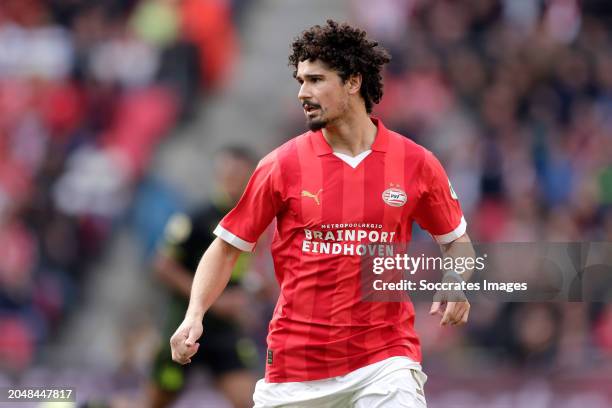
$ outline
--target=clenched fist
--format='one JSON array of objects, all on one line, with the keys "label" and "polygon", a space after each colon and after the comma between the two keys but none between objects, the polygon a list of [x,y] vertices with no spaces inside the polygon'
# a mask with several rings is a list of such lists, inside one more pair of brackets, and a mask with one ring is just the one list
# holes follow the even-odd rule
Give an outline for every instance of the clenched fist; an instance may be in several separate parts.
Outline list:
[{"label": "clenched fist", "polygon": [[172,356],[172,360],[183,365],[190,363],[192,358],[198,350],[200,344],[196,342],[201,336],[203,332],[203,326],[201,320],[195,319],[188,319],[186,318],[171,337],[170,341]]}]

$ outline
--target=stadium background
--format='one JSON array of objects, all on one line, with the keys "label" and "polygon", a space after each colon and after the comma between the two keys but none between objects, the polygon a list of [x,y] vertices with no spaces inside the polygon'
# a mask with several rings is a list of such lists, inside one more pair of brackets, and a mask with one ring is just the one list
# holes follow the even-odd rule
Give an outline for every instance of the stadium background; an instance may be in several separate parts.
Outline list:
[{"label": "stadium background", "polygon": [[[213,153],[224,144],[240,141],[262,154],[304,129],[303,115],[296,101],[297,87],[286,64],[290,40],[303,29],[331,17],[358,23],[392,52],[393,60],[385,74],[385,96],[375,112],[390,126],[434,151],[443,163],[462,202],[472,239],[481,242],[576,241],[612,241],[612,5],[604,0],[376,0],[310,1],[286,0],[103,0],[2,0],[0,12],[0,385],[75,385],[80,401],[114,395],[134,396],[143,385],[159,337],[158,330],[164,311],[164,291],[153,281],[149,261],[169,214],[207,198]],[[612,306],[605,304],[569,303],[565,304],[494,304],[473,309],[468,327],[440,329],[422,305],[417,312],[417,328],[423,344],[430,407],[595,407],[612,405]],[[225,406],[204,375],[197,378],[177,406]],[[260,343],[265,331],[265,305],[260,302],[261,322],[251,330]],[[264,257],[259,266],[262,276],[271,273]]]}]

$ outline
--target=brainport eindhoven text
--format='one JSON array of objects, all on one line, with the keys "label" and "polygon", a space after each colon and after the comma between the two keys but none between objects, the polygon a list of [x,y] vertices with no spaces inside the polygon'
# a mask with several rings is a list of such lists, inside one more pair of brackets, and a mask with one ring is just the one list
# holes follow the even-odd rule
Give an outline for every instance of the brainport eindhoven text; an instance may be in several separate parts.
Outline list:
[{"label": "brainport eindhoven text", "polygon": [[389,244],[394,242],[396,233],[392,232],[373,230],[369,230],[369,228],[377,228],[381,229],[383,225],[375,224],[331,224],[331,225],[350,229],[324,230],[316,230],[304,229],[305,239],[302,243],[302,251],[310,253],[321,254],[371,256],[393,256],[393,246]]}]

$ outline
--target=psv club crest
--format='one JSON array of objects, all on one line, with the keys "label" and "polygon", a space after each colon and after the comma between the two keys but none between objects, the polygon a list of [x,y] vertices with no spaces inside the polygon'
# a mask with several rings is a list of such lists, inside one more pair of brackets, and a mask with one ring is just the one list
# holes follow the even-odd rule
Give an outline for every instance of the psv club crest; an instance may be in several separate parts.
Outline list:
[{"label": "psv club crest", "polygon": [[391,184],[391,187],[387,189],[383,192],[382,197],[383,201],[388,205],[394,207],[401,207],[406,203],[407,199],[407,194],[403,190],[399,188],[401,186]]}]

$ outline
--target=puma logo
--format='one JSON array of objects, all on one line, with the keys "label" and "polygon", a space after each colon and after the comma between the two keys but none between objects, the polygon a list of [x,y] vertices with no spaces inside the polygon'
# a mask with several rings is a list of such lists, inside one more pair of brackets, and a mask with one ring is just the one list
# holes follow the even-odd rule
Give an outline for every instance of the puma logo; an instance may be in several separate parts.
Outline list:
[{"label": "puma logo", "polygon": [[321,189],[315,194],[314,194],[306,190],[302,190],[302,197],[308,197],[314,199],[317,205],[320,205],[319,195],[322,191],[322,189]]}]

